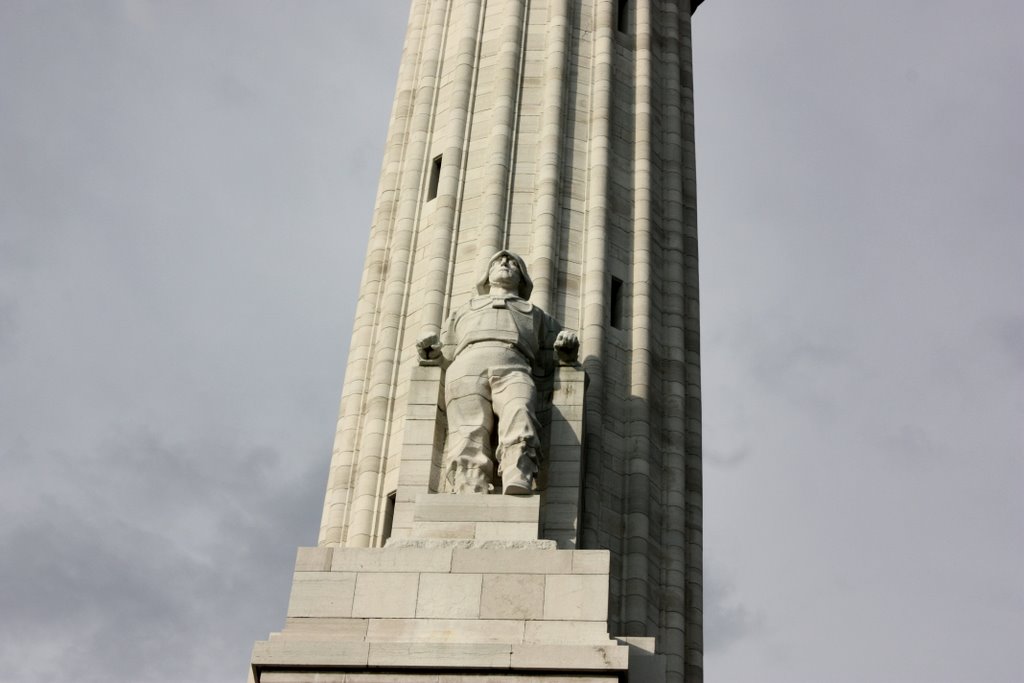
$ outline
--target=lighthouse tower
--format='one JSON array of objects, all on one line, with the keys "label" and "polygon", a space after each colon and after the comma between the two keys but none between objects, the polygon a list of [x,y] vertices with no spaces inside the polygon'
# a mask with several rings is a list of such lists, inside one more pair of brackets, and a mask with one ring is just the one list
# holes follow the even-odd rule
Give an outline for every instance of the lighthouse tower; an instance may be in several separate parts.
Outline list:
[{"label": "lighthouse tower", "polygon": [[[348,361],[318,545],[300,549],[286,625],[254,649],[251,676],[264,683],[330,681],[698,681],[702,680],[701,408],[696,203],[690,27],[696,0],[413,0],[393,108]],[[580,339],[578,360],[553,357],[535,373],[542,447],[533,495],[456,494],[446,476],[447,425],[444,364],[424,362],[416,344],[424,335],[444,333],[448,319],[477,295],[480,273],[501,249],[520,256],[534,284],[528,300]]]}]

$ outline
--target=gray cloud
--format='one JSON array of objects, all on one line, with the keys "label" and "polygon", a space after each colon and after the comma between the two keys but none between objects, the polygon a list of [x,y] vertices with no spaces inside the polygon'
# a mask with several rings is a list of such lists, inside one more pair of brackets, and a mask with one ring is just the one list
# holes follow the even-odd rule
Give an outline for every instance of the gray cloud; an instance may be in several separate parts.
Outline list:
[{"label": "gray cloud", "polygon": [[713,562],[706,562],[704,590],[705,646],[706,653],[728,652],[732,645],[767,628],[767,620],[765,615],[739,602],[736,593],[736,587],[727,578],[727,570]]},{"label": "gray cloud", "polygon": [[[366,9],[314,2],[284,16],[269,3],[209,5],[100,2],[87,7],[5,2],[0,9],[0,107],[6,124],[0,131],[0,454],[5,467],[0,486],[0,663],[10,680],[242,680],[253,641],[282,626],[295,547],[315,543],[354,298],[389,106],[387,93],[371,101],[352,100],[351,92],[393,87],[405,8]],[[343,131],[355,131],[366,163],[349,169]],[[368,46],[391,46],[373,69],[354,58]],[[339,34],[347,20],[359,21],[360,32]]]},{"label": "gray cloud", "polygon": [[[252,640],[265,636],[255,624],[279,617],[288,591],[287,579],[295,548],[279,542],[284,538],[308,542],[319,521],[315,495],[322,487],[323,468],[264,449],[242,449],[227,443],[168,444],[150,432],[138,431],[111,439],[98,453],[16,450],[7,459],[10,477],[3,491],[4,517],[18,521],[0,535],[0,545],[10,550],[0,565],[0,582],[16,589],[0,597],[0,608],[5,616],[0,631],[12,680],[40,680],[78,670],[83,656],[92,664],[77,674],[79,679],[158,681],[181,676],[213,680],[238,676]],[[48,644],[68,644],[39,659],[16,655]]]},{"label": "gray cloud", "polygon": [[994,325],[994,334],[1001,351],[1006,354],[1012,365],[1012,369],[1020,373],[1024,373],[1024,316],[1007,318]]},{"label": "gray cloud", "polygon": [[[81,5],[19,1],[0,3],[0,438],[0,584],[0,667],[13,681],[241,679],[252,643],[282,626],[294,547],[315,542],[350,323],[404,27],[406,3],[159,3],[102,1]],[[708,680],[1000,682],[1024,680],[1015,635],[1024,631],[1021,401],[1024,143],[1024,57],[1018,41],[1024,6],[1008,2],[877,4],[704,2],[694,21],[696,119],[701,225]]]}]

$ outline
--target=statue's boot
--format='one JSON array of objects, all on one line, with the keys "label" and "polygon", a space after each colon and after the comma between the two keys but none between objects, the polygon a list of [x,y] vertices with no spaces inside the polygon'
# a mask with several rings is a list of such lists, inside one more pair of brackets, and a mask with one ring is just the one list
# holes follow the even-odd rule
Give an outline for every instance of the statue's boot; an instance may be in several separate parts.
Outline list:
[{"label": "statue's boot", "polygon": [[533,484],[537,469],[535,449],[530,448],[520,441],[502,449],[500,466],[502,478],[503,493],[507,495],[521,495],[528,496],[533,494]]},{"label": "statue's boot", "polygon": [[448,477],[451,482],[453,493],[487,493],[494,489],[492,483],[494,471],[493,461],[480,450],[470,449],[450,461]]},{"label": "statue's boot", "polygon": [[471,493],[487,493],[493,489],[493,485],[489,483],[489,476],[479,468],[461,468],[456,470],[453,484],[454,492],[458,494]]},{"label": "statue's boot", "polygon": [[449,435],[450,439],[454,438],[458,439],[454,445],[456,454],[447,463],[445,476],[450,484],[452,493],[487,493],[493,490],[494,463],[488,452],[487,441],[490,435],[484,428],[476,428],[471,430],[461,430]]}]

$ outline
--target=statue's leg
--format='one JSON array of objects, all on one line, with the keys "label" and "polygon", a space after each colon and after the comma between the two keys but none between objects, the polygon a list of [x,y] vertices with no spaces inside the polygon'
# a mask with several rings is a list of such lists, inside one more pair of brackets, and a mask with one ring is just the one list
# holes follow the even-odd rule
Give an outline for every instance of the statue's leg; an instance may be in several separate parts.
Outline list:
[{"label": "statue's leg", "polygon": [[497,417],[498,440],[497,457],[502,478],[503,492],[507,494],[524,495],[532,494],[534,479],[538,471],[540,451],[539,424],[536,416],[537,392],[534,382],[527,368],[500,373],[492,372],[491,386],[494,411]]},{"label": "statue's leg", "polygon": [[483,373],[474,372],[470,364],[456,362],[449,369],[445,388],[448,429],[446,476],[455,493],[486,493],[493,489],[494,463],[491,453],[491,436],[494,426],[494,415],[490,398],[491,394],[489,385]]}]

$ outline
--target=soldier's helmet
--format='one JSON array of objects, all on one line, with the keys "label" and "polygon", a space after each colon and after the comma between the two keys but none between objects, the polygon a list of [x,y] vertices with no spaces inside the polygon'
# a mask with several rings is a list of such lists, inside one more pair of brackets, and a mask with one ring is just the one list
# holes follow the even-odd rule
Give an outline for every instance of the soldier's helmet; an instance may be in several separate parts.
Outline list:
[{"label": "soldier's helmet", "polygon": [[525,262],[519,255],[507,250],[500,250],[491,257],[482,271],[480,278],[477,283],[477,292],[482,295],[487,294],[490,288],[489,279],[489,271],[494,262],[502,256],[506,255],[514,259],[518,266],[521,276],[518,292],[518,295],[523,299],[529,299],[534,287],[532,280],[529,276]]}]

